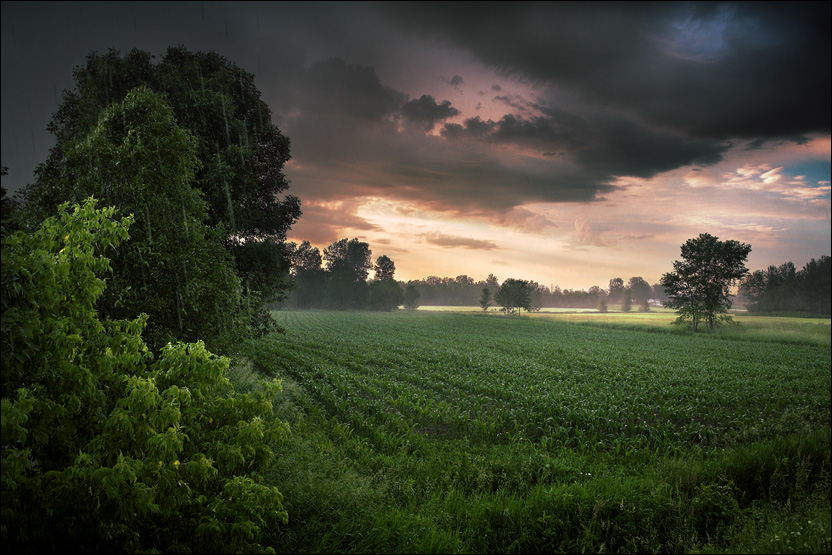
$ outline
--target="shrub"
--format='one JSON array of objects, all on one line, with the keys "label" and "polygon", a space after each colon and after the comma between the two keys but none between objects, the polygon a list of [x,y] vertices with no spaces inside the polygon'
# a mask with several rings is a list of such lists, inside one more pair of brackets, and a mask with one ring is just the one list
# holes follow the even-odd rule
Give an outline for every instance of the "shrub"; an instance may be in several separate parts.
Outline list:
[{"label": "shrub", "polygon": [[64,204],[58,217],[47,219],[35,234],[14,233],[2,241],[2,546],[18,551],[51,551],[68,548],[80,551],[194,551],[199,552],[264,551],[259,539],[263,530],[288,521],[279,490],[262,484],[258,474],[273,458],[272,446],[285,439],[289,426],[273,417],[270,399],[281,385],[272,381],[261,393],[238,394],[225,375],[230,361],[207,352],[202,342],[167,344],[156,361],[141,337],[148,316],[143,314],[134,320],[99,320],[95,306],[106,284],[98,275],[110,269],[102,251],[127,239],[131,216],[114,222],[112,208],[96,210],[93,198],[67,212]]}]

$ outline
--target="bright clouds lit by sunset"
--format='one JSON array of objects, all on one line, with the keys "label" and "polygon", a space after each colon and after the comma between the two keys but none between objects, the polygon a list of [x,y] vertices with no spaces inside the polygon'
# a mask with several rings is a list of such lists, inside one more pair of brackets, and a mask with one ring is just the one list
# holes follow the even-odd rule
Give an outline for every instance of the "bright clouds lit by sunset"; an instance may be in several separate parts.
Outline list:
[{"label": "bright clouds lit by sunset", "polygon": [[398,280],[465,274],[475,279],[516,277],[572,289],[606,286],[611,278],[640,276],[654,284],[679,256],[679,245],[703,232],[752,244],[748,266],[753,270],[792,260],[799,269],[811,259],[830,254],[830,4],[728,3],[595,4],[591,3],[486,4],[364,3],[59,3],[47,7],[29,2],[2,4],[2,161],[10,169],[2,184],[12,191],[32,180],[32,170],[55,142],[44,130],[63,89],[73,87],[71,71],[91,51],[143,49],[160,56],[170,46],[181,44],[192,50],[214,50],[252,73],[279,129],[292,140],[292,160],[284,169],[304,213],[289,235],[292,241],[308,240],[320,249],[345,236],[369,242],[374,258],[385,253],[395,261]]}]

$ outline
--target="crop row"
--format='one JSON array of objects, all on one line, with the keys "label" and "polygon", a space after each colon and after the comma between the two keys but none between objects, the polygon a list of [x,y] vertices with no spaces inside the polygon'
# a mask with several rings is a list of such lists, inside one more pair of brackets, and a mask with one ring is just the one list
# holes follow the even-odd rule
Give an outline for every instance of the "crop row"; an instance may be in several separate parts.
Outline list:
[{"label": "crop row", "polygon": [[488,443],[524,440],[581,449],[629,450],[643,448],[664,451],[694,446],[723,447],[826,426],[830,423],[830,349],[825,347],[713,340],[705,336],[680,336],[590,328],[542,319],[517,319],[463,314],[296,312],[280,312],[287,333],[274,338],[281,361],[279,371],[299,382],[335,418],[368,435],[374,442],[395,445],[398,438],[420,435],[432,439],[467,438]]}]

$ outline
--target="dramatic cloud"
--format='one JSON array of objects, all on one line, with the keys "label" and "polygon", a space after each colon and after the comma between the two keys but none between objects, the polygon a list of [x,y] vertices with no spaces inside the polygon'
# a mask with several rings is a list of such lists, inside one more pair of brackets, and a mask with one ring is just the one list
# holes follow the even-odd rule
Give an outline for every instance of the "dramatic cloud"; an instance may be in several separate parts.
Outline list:
[{"label": "dramatic cloud", "polygon": [[317,114],[329,114],[336,117],[347,116],[362,120],[377,121],[383,119],[399,109],[406,98],[404,94],[382,84],[374,68],[352,64],[348,64],[339,57],[312,64],[303,84],[300,108],[306,111]]},{"label": "dramatic cloud", "polygon": [[[654,124],[703,137],[722,139],[732,137],[778,137],[830,131],[830,59],[830,3],[691,3],[627,4],[535,3],[518,8],[508,4],[483,4],[474,9],[455,3],[433,4],[429,10],[418,2],[383,6],[392,21],[414,32],[464,48],[506,75],[520,76],[572,90],[591,102],[618,107]],[[500,29],[500,41],[494,38],[493,29]]]},{"label": "dramatic cloud", "polygon": [[182,44],[194,51],[214,50],[253,74],[276,124],[291,141],[292,160],[284,169],[304,212],[289,237],[323,247],[349,234],[395,253],[400,278],[411,279],[439,272],[486,277],[496,266],[517,277],[576,288],[638,274],[655,283],[686,239],[704,232],[753,243],[751,264],[778,264],[794,256],[796,265],[830,252],[830,3],[486,3],[473,6],[460,3],[54,3],[45,11],[39,3],[2,3],[3,164],[11,168],[2,185],[13,191],[26,184],[54,141],[44,130],[65,89],[73,89],[72,70],[90,51],[145,49],[160,58],[170,45]]},{"label": "dramatic cloud", "polygon": [[448,118],[458,115],[459,111],[451,105],[450,101],[445,100],[438,105],[431,95],[422,95],[419,99],[415,99],[405,103],[401,110],[401,114],[405,119],[418,125],[423,126],[426,131],[432,131],[437,123]]}]

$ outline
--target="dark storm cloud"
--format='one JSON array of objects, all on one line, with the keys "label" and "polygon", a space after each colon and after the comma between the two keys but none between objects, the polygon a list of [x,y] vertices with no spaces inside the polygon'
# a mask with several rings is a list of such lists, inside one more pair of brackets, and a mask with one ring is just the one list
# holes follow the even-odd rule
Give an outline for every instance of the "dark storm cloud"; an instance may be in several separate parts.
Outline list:
[{"label": "dark storm cloud", "polygon": [[[294,169],[292,180],[299,183],[312,200],[343,200],[353,197],[378,195],[408,200],[451,213],[505,213],[530,201],[591,201],[612,190],[613,175],[566,161],[514,160],[508,150],[502,158],[489,151],[496,145],[553,149],[570,147],[582,120],[557,109],[543,107],[547,114],[534,121],[508,115],[497,123],[469,117],[464,126],[445,125],[441,137],[424,134],[439,122],[460,113],[448,100],[438,103],[430,94],[406,101],[406,95],[384,84],[373,68],[331,59],[311,66],[292,80],[285,80],[277,100],[282,128],[292,140],[294,158],[301,169]],[[394,123],[397,117],[416,126],[399,130]],[[453,141],[453,130],[460,128],[466,140]]]},{"label": "dark storm cloud", "polygon": [[425,130],[430,131],[434,129],[436,123],[459,114],[459,112],[456,108],[452,107],[450,101],[445,100],[438,105],[432,95],[422,95],[419,99],[415,99],[405,103],[402,107],[401,112],[402,116],[407,120],[417,124],[423,126]]},{"label": "dark storm cloud", "polygon": [[[3,163],[20,176],[19,163],[37,142],[38,157],[31,156],[30,167],[46,158],[46,126],[60,90],[74,88],[70,71],[91,51],[144,49],[160,57],[169,46],[183,44],[192,51],[215,51],[252,73],[278,127],[291,139],[293,162],[285,169],[294,193],[305,203],[303,222],[318,223],[319,236],[335,233],[340,223],[364,230],[361,217],[334,204],[365,195],[401,199],[453,213],[486,215],[496,221],[531,220],[517,208],[529,202],[592,202],[615,190],[616,176],[648,176],[691,164],[707,165],[719,160],[735,136],[758,148],[772,141],[799,140],[814,131],[829,131],[829,5],[707,4],[465,4],[243,3],[54,3],[46,11],[42,4],[3,2]],[[489,89],[505,115],[496,120],[472,117],[461,100],[437,102],[436,81],[457,88],[450,93],[471,98],[477,89]],[[541,84],[533,102],[516,95],[512,82],[476,81],[480,67],[466,66],[471,56],[521,81]],[[445,121],[458,115],[468,117],[460,124]],[[546,230],[554,224],[542,220],[534,225]],[[424,134],[441,125],[441,136]]]},{"label": "dark storm cloud", "polygon": [[[547,115],[524,118],[510,113],[497,121],[483,121],[479,118],[469,118],[462,124],[446,124],[440,134],[450,141],[478,140],[493,144],[510,145],[533,149],[544,155],[564,154],[584,168],[588,175],[602,173],[601,182],[609,182],[616,176],[651,177],[659,173],[692,164],[711,165],[722,160],[722,156],[729,148],[730,144],[688,137],[674,133],[658,131],[615,117],[584,119],[556,109],[545,108]],[[553,189],[553,198],[558,193]]]},{"label": "dark storm cloud", "polygon": [[[344,199],[357,195],[380,195],[415,201],[433,208],[456,213],[504,214],[528,202],[590,202],[613,190],[617,176],[648,177],[689,164],[709,165],[719,161],[728,144],[656,130],[613,114],[581,117],[553,105],[506,96],[503,103],[519,112],[506,115],[496,122],[475,117],[443,126],[440,137],[423,135],[440,121],[460,114],[447,100],[439,103],[429,94],[406,102],[406,95],[385,85],[372,68],[333,59],[313,64],[292,86],[286,86],[279,103],[287,117],[284,129],[293,140],[293,154],[300,164],[314,163],[316,178],[296,177],[315,198]],[[416,126],[418,133],[397,130],[393,120],[397,117]],[[493,152],[495,145],[503,149],[499,155]]]},{"label": "dark storm cloud", "polygon": [[[506,74],[567,87],[589,101],[630,111],[646,121],[704,138],[771,137],[830,131],[830,3],[637,3],[517,3],[483,4],[474,9],[464,3],[418,3],[383,5],[390,20],[411,31],[461,47]],[[495,30],[499,28],[499,40],[495,40]]]},{"label": "dark storm cloud", "polygon": [[593,166],[612,175],[649,178],[663,172],[690,165],[712,165],[722,160],[722,155],[730,148],[730,144],[721,144],[706,140],[685,137],[674,133],[654,131],[621,119],[599,122],[598,128],[603,132],[597,136],[597,142],[588,147],[577,151],[576,160],[580,165]]},{"label": "dark storm cloud", "polygon": [[406,95],[382,84],[374,68],[347,63],[338,57],[314,63],[306,74],[303,102],[303,109],[319,113],[324,112],[349,116],[360,119],[371,120],[380,120],[397,111],[406,99]]}]

